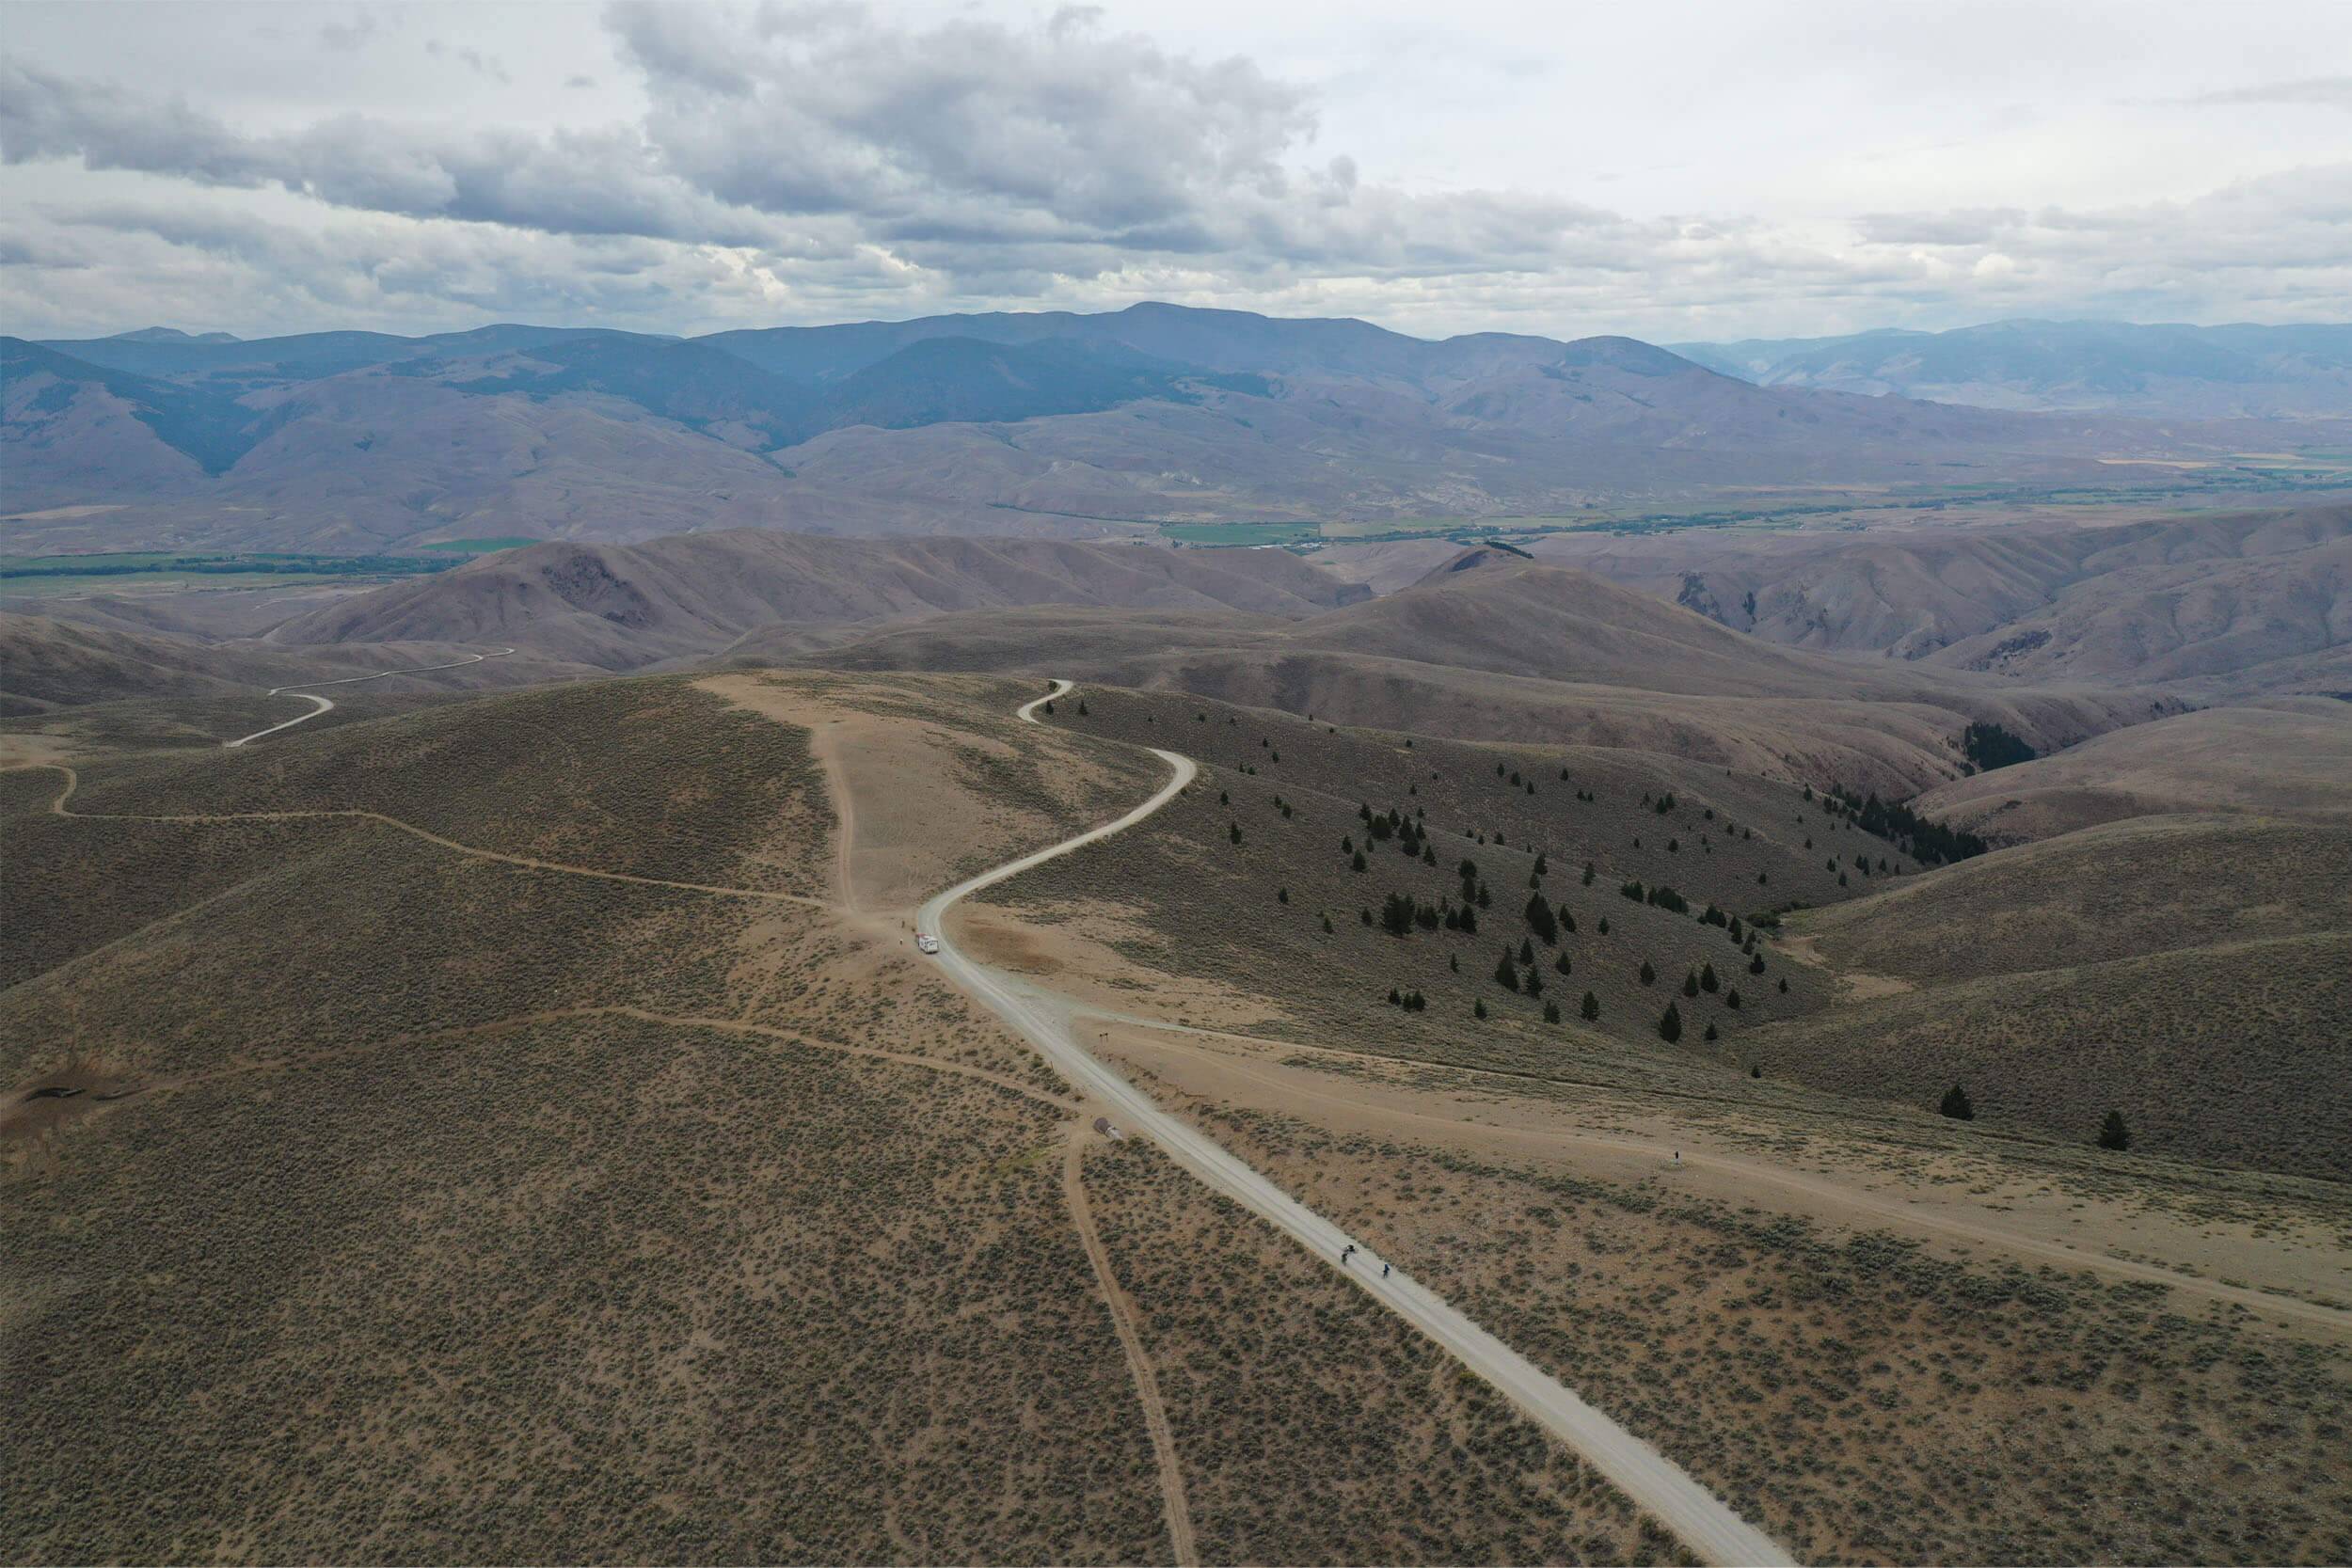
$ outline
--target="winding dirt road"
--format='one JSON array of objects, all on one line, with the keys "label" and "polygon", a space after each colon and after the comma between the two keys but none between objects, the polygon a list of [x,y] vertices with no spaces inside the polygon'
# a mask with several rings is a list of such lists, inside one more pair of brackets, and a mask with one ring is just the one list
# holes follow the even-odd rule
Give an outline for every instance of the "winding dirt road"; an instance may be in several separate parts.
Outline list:
[{"label": "winding dirt road", "polygon": [[[944,923],[949,909],[969,895],[1145,820],[1176,796],[1198,776],[1195,763],[1180,753],[1152,748],[1172,771],[1170,781],[1141,805],[1112,821],[967,879],[926,901],[917,913],[917,930],[940,941],[937,961],[950,979],[984,1004],[1036,1047],[1073,1085],[1110,1108],[1122,1127],[1149,1137],[1195,1178],[1272,1224],[1460,1360],[1571,1449],[1706,1560],[1724,1564],[1785,1564],[1795,1560],[1664,1455],[1612,1420],[1438,1297],[1400,1272],[1383,1279],[1376,1256],[1197,1130],[1170,1114],[1083,1048],[1073,1025],[1070,1002],[976,960],[955,944]],[[1057,680],[1053,691],[1019,708],[1017,718],[1034,723],[1036,708],[1072,691],[1072,683]],[[1343,1250],[1353,1245],[1358,1259],[1343,1264]]]},{"label": "winding dirt road", "polygon": [[421,673],[471,666],[492,657],[513,656],[517,650],[506,646],[488,654],[477,654],[442,665],[382,671],[358,676],[299,683],[268,690],[266,695],[294,694],[316,705],[310,711],[264,729],[223,743],[225,748],[238,748],[305,722],[335,708],[333,700],[312,694],[310,688],[359,683],[397,675]]}]

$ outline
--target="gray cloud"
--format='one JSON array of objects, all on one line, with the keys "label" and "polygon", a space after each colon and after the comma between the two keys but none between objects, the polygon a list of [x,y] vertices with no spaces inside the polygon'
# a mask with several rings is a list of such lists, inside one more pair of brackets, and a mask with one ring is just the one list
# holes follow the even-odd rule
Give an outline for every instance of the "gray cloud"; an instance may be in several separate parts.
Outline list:
[{"label": "gray cloud", "polygon": [[2311,104],[2352,111],[2352,76],[2328,76],[2276,82],[2199,94],[2173,101],[2190,106],[2219,106],[2263,104]]},{"label": "gray cloud", "polygon": [[511,84],[512,78],[501,60],[473,47],[465,45],[450,45],[437,39],[426,40],[425,49],[427,54],[436,58],[450,57],[466,65],[477,73],[503,84]]},{"label": "gray cloud", "polygon": [[376,21],[371,13],[361,11],[347,22],[329,22],[321,25],[318,31],[319,40],[328,48],[347,52],[362,48],[376,32]]},{"label": "gray cloud", "polygon": [[337,117],[291,135],[246,135],[178,100],[160,101],[103,83],[68,79],[19,63],[0,61],[0,163],[78,158],[92,170],[132,170],[220,186],[280,186],[337,207],[423,217],[449,217],[567,233],[623,233],[731,245],[757,245],[781,237],[774,225],[717,201],[666,174],[640,134],[628,128],[547,135],[501,132],[437,135],[353,116]]},{"label": "gray cloud", "polygon": [[[1031,305],[1113,306],[1146,296],[1285,310],[1365,313],[1406,328],[1640,326],[1656,336],[1721,336],[1718,322],[1807,313],[1809,325],[2097,306],[2201,315],[2213,302],[2352,299],[2352,168],[2321,164],[2167,203],[2031,206],[2032,193],[1907,212],[1877,199],[1856,216],[1629,215],[1543,191],[1406,186],[1327,146],[1315,95],[1243,57],[1188,55],[1074,8],[1020,24],[966,14],[915,25],[857,5],[721,7],[620,3],[603,13],[612,58],[632,91],[603,94],[572,56],[541,86],[606,108],[607,118],[530,128],[345,113],[248,123],[174,95],[45,68],[22,52],[0,63],[0,165],[76,198],[0,208],[29,216],[0,261],[22,276],[59,275],[19,301],[38,313],[93,316],[139,291],[101,271],[137,277],[154,301],[194,301],[184,319],[243,330],[259,320],[448,325],[486,310],[677,329],[755,321]],[[451,36],[425,48],[496,81],[534,63],[510,35],[501,53]],[[2327,79],[2245,89],[2201,102],[2332,102]],[[206,290],[242,301],[237,321],[199,308]]]}]

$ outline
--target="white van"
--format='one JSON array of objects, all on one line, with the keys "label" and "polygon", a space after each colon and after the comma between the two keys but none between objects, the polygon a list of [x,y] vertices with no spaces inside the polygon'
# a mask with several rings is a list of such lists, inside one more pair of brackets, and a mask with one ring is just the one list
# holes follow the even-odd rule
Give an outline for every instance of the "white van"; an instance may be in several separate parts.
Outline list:
[{"label": "white van", "polygon": [[927,933],[919,933],[916,938],[916,944],[920,952],[926,955],[936,955],[940,950],[940,942],[936,937]]}]

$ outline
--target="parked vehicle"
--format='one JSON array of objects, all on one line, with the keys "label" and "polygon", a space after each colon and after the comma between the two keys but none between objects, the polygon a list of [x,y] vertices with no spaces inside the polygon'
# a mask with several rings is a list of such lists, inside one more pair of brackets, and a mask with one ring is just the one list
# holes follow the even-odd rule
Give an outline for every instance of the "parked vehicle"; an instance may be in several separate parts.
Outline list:
[{"label": "parked vehicle", "polygon": [[916,944],[920,952],[927,955],[936,955],[940,950],[941,944],[936,937],[927,933],[921,933],[916,936]]}]

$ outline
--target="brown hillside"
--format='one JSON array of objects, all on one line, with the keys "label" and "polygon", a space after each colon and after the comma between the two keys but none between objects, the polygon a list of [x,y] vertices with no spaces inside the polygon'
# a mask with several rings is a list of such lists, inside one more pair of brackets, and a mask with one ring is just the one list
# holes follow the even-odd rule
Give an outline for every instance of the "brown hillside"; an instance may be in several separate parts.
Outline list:
[{"label": "brown hillside", "polygon": [[2165,816],[2107,824],[1941,867],[1867,897],[1794,916],[1794,928],[1811,937],[1836,967],[1924,984],[2109,961],[2183,949],[2293,936],[2317,930],[2352,930],[2352,826],[2284,821],[2255,816]]},{"label": "brown hillside", "polygon": [[798,657],[798,662],[848,669],[989,669],[1069,676],[1136,688],[1183,689],[1246,706],[1323,716],[1347,723],[1469,739],[1524,739],[1657,751],[1787,778],[1907,796],[1960,773],[1959,735],[1972,719],[1995,721],[2049,748],[2171,709],[2168,701],[2127,692],[2046,691],[1964,673],[1861,665],[1772,646],[1582,572],[1534,565],[1498,553],[1468,570],[1440,572],[1407,591],[1286,624],[1155,624],[1149,637],[1104,621],[1038,610],[1007,626],[981,613],[910,625]]},{"label": "brown hillside", "polygon": [[1916,802],[1917,810],[2003,843],[2047,838],[2090,825],[2139,816],[2214,811],[2352,818],[2352,705],[2319,697],[2202,710],[2103,735],[2060,752],[1941,785]]},{"label": "brown hillside", "polygon": [[1950,668],[1991,671],[2031,680],[2129,681],[2141,684],[2201,683],[2241,692],[2301,689],[2314,673],[2304,661],[2352,646],[2352,534],[2303,549],[2249,560],[2135,566],[2112,571],[2071,589],[2047,609],[1937,651],[1931,661]]},{"label": "brown hillside", "polygon": [[1044,604],[1094,605],[1154,610],[1235,610],[1274,616],[1307,615],[1363,594],[1279,551],[1197,551],[997,539],[848,540],[758,531],[673,536],[636,546],[548,544],[505,553],[444,573],[354,598],[292,621],[273,634],[275,641],[313,643],[403,638],[505,642],[616,671],[688,655],[716,653],[758,628],[894,620],[945,611]]}]

